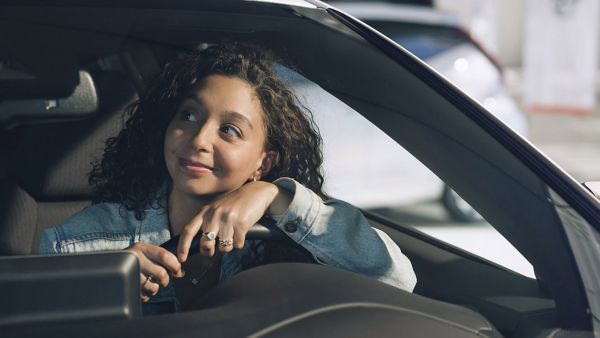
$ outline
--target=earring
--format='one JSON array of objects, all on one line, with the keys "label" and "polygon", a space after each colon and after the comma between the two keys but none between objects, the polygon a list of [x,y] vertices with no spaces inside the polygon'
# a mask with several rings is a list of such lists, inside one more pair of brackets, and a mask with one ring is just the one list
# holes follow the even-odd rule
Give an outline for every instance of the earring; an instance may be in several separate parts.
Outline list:
[{"label": "earring", "polygon": [[255,176],[253,176],[252,179],[253,182],[256,182],[257,180]]}]

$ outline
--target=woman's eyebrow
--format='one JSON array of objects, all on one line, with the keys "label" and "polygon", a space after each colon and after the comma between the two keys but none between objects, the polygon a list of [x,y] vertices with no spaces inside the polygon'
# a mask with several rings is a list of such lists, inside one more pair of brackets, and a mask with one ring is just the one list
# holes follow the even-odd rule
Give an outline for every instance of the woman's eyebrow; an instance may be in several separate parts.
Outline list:
[{"label": "woman's eyebrow", "polygon": [[244,115],[238,112],[234,111],[224,111],[223,113],[225,118],[230,118],[234,120],[237,120],[248,125],[250,129],[254,129],[252,124],[248,118]]}]

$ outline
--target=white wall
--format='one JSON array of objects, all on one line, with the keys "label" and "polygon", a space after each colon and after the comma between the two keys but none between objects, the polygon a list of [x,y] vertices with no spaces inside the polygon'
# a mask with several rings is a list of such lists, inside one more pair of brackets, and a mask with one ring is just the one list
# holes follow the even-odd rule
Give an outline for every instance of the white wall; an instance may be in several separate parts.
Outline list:
[{"label": "white wall", "polygon": [[497,33],[497,42],[498,48],[497,55],[498,59],[502,66],[512,68],[516,67],[520,68],[522,64],[522,46],[525,0],[497,0],[497,22],[498,26]]},{"label": "white wall", "polygon": [[[522,55],[523,51],[522,47],[523,29],[523,23],[525,19],[525,0],[496,0],[497,8],[497,27],[498,49],[497,54],[499,62],[505,67],[514,68],[520,68],[522,64]],[[599,67],[600,65],[600,56],[599,58]]]}]

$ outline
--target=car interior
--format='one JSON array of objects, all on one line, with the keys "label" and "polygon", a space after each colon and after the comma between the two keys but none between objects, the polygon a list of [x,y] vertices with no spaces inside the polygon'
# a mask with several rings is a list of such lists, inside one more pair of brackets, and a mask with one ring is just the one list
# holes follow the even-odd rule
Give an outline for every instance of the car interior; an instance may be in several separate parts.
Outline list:
[{"label": "car interior", "polygon": [[[127,117],[127,110],[167,61],[180,53],[214,41],[233,40],[251,41],[269,47],[289,60],[299,72],[361,113],[406,148],[454,188],[525,255],[536,268],[537,279],[528,278],[420,232],[407,225],[365,211],[371,225],[386,232],[410,259],[419,280],[413,295],[359,275],[326,266],[298,263],[280,263],[250,269],[219,285],[198,300],[197,310],[151,318],[129,313],[119,320],[98,312],[83,318],[73,315],[80,303],[53,318],[50,307],[41,306],[48,313],[22,313],[18,320],[0,321],[0,330],[11,336],[55,335],[70,336],[92,329],[95,335],[187,336],[193,333],[229,336],[308,336],[326,333],[339,337],[370,336],[375,331],[379,336],[510,337],[552,336],[558,328],[565,331],[587,329],[586,301],[577,272],[565,277],[575,267],[562,236],[554,206],[548,199],[549,188],[536,172],[523,164],[517,155],[484,131],[495,128],[499,134],[515,137],[511,131],[498,126],[490,114],[478,118],[478,106],[443,81],[419,61],[374,32],[333,20],[345,21],[343,13],[285,9],[275,6],[254,7],[243,3],[234,13],[218,7],[190,11],[136,8],[66,8],[12,7],[1,10],[0,31],[19,31],[19,39],[9,36],[0,37],[0,254],[4,260],[37,253],[41,231],[59,223],[91,203],[92,192],[87,180],[90,164],[100,158],[106,139],[118,133]],[[40,302],[25,290],[9,299],[15,304]],[[51,292],[43,281],[57,276],[39,275],[34,287]],[[52,261],[38,261],[38,265],[51,266]],[[365,41],[372,38],[377,49]],[[515,150],[526,145],[513,144]]]}]

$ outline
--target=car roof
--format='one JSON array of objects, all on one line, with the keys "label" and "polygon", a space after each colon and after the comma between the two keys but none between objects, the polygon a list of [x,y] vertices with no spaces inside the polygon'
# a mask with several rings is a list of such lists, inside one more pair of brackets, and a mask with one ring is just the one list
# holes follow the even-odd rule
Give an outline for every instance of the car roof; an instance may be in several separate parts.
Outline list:
[{"label": "car roof", "polygon": [[459,27],[461,23],[460,17],[456,14],[452,12],[438,10],[431,7],[404,4],[400,4],[381,2],[331,2],[330,5],[340,10],[348,13],[361,20],[372,21],[378,20],[381,21],[394,21],[421,24],[450,26],[451,27]]}]

